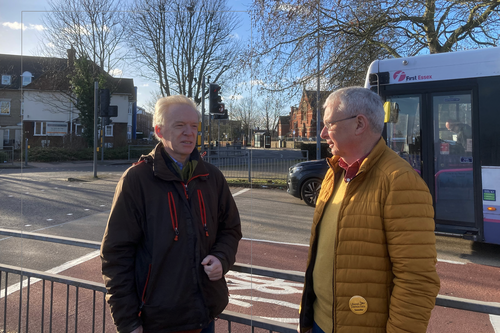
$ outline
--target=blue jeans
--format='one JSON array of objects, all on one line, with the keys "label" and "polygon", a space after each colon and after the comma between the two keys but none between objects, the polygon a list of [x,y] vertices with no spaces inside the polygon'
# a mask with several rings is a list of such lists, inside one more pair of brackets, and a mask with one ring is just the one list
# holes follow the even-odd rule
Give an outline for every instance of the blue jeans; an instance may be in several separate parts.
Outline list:
[{"label": "blue jeans", "polygon": [[313,324],[312,333],[325,333],[316,323],[315,321]]},{"label": "blue jeans", "polygon": [[208,326],[203,329],[202,329],[201,333],[214,333],[215,331],[214,326],[215,320],[212,320],[208,325]]}]

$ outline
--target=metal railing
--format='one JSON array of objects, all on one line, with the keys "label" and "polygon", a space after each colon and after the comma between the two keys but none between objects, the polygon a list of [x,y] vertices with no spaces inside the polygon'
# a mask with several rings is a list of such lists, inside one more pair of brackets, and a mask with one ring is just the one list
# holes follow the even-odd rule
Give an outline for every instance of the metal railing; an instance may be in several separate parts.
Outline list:
[{"label": "metal railing", "polygon": [[15,159],[15,156],[14,158],[15,151],[14,146],[3,146],[2,150],[1,148],[0,151],[0,163],[13,163]]},{"label": "metal railing", "polygon": [[[72,329],[76,332],[106,332],[106,327],[110,331],[114,331],[114,326],[110,321],[106,322],[105,288],[103,284],[51,273],[0,264],[0,284],[4,285],[0,294],[4,305],[2,322],[3,320],[3,332],[13,332],[12,327],[17,326],[17,332],[44,332],[44,328],[48,326],[48,332],[53,332],[53,326],[64,327],[63,331],[67,332]],[[228,321],[228,331],[231,332],[231,323],[237,323],[267,330],[271,332],[296,333],[296,326],[254,316],[250,316],[225,310],[218,318]],[[435,305],[451,308],[487,314],[500,315],[500,303],[478,301],[449,296],[438,295]],[[0,235],[52,242],[95,249],[99,249],[101,243],[91,241],[4,229],[0,229]],[[304,282],[304,272],[274,269],[260,266],[241,264],[236,264],[232,267],[233,271],[297,282]],[[41,297],[41,308],[35,314],[33,308],[36,303],[31,296],[32,292]],[[10,273],[19,276],[19,285],[8,286]],[[55,284],[60,284],[63,288],[55,292]],[[50,283],[50,291],[46,290],[46,283]],[[74,293],[70,294],[70,287],[74,287]],[[48,301],[45,299],[47,292],[50,296]],[[15,291],[20,293],[9,298]],[[73,294],[74,302],[69,301]],[[41,280],[42,284],[34,285]],[[62,302],[66,306],[61,307]]]},{"label": "metal railing", "polygon": [[128,161],[132,160],[137,161],[141,155],[150,153],[151,151],[155,146],[156,145],[129,145],[128,148]]}]

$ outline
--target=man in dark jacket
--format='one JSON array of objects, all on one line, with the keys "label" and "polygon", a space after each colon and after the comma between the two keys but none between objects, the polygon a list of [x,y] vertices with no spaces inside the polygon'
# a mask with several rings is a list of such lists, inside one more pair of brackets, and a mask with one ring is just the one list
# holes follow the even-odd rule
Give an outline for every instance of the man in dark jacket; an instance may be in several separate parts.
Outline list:
[{"label": "man in dark jacket", "polygon": [[108,292],[106,296],[117,331],[129,333],[154,332],[213,332],[213,319],[221,313],[228,303],[228,291],[224,276],[234,262],[241,231],[239,214],[231,193],[221,172],[214,166],[204,162],[195,148],[199,118],[194,102],[184,96],[170,96],[159,99],[155,107],[154,123],[156,136],[161,141],[151,153],[142,157],[139,162],[125,172],[117,185],[112,207],[101,248],[102,274]]}]

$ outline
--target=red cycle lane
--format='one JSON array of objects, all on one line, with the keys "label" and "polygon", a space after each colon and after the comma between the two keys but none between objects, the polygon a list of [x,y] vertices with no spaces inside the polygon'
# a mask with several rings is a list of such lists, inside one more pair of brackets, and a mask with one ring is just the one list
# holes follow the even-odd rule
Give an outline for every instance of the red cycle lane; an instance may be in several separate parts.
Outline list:
[{"label": "red cycle lane", "polygon": [[[303,284],[294,282],[229,271],[226,277],[230,292],[230,303],[227,310],[249,315],[267,318],[294,325],[298,322],[298,310]],[[437,268],[441,281],[441,294],[483,301],[496,302],[500,301],[500,268],[473,264],[460,265],[438,261]],[[238,263],[304,272],[306,263],[308,247],[304,246],[259,241],[241,240],[237,256]],[[489,315],[451,309],[441,307],[437,307],[433,310],[428,332],[438,333],[495,333]],[[52,332],[66,332],[66,287],[56,285],[54,289],[53,317]],[[102,283],[100,272],[100,259],[96,257],[88,261],[59,273],[63,275]],[[78,332],[91,332],[93,294],[80,289],[78,307]],[[40,332],[41,316],[37,310],[41,308],[42,283],[38,282],[30,285],[29,328],[28,332]],[[7,311],[8,315],[7,332],[16,332],[19,323],[18,316],[19,291],[8,295]],[[76,311],[74,290],[72,286],[69,301],[68,331],[74,332]],[[102,332],[102,300],[99,296],[95,312],[97,332]],[[49,308],[50,283],[47,283],[45,293],[47,298],[44,305],[46,310],[44,321],[45,332],[49,332],[48,312]],[[216,332],[228,332],[227,322],[220,320],[216,322]],[[251,332],[248,326],[233,324],[231,328],[232,332]],[[106,306],[106,332],[115,332]],[[26,331],[26,309],[22,309],[22,332]],[[4,298],[0,302],[0,327],[3,322]],[[23,298],[26,299],[27,288],[23,287]]]}]

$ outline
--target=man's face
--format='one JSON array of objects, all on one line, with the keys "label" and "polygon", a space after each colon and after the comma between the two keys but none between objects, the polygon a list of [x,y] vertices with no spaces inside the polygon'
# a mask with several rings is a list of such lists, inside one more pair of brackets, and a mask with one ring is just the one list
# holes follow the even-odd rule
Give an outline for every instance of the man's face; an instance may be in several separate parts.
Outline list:
[{"label": "man's face", "polygon": [[183,104],[175,104],[170,106],[164,114],[164,125],[160,127],[155,128],[156,133],[160,137],[165,149],[169,155],[179,162],[184,163],[194,149],[196,144],[197,133],[199,120],[197,111],[189,105]]},{"label": "man's face", "polygon": [[[325,125],[320,134],[321,138],[325,139],[331,150],[332,154],[341,156],[342,157],[347,157],[353,143],[354,136],[354,132],[356,128],[356,118],[351,118],[345,119],[346,115],[337,111],[339,103],[337,100],[336,102],[326,108],[324,116],[324,123],[334,123],[329,130]],[[341,120],[343,121],[336,122],[336,121]]]}]

